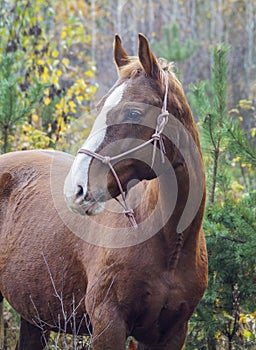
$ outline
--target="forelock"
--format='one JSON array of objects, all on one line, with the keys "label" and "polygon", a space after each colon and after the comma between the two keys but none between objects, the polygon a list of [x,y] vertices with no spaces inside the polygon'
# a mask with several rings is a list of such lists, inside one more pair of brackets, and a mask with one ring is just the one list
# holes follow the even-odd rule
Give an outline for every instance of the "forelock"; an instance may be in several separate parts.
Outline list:
[{"label": "forelock", "polygon": [[[120,78],[127,79],[131,78],[143,71],[143,68],[137,56],[129,56],[129,63],[126,65],[119,68],[119,74]],[[158,58],[158,63],[163,72],[166,72],[169,76],[169,78],[175,82],[175,83],[180,85],[180,83],[174,71],[175,66],[173,62],[168,62],[166,59],[162,58]],[[161,74],[161,79],[164,83],[164,74]]]},{"label": "forelock", "polygon": [[126,65],[119,68],[119,74],[121,78],[127,79],[134,76],[143,70],[142,66],[138,58],[139,57],[130,56],[129,59],[129,63]]}]

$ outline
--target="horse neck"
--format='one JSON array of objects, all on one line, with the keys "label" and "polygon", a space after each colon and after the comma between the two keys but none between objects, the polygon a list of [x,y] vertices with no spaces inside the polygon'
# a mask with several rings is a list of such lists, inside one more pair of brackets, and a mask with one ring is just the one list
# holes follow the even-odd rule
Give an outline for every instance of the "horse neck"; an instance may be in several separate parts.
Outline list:
[{"label": "horse neck", "polygon": [[[144,212],[144,216],[148,213],[153,211],[156,206],[160,209],[155,214],[156,221],[161,221],[159,227],[158,236],[164,238],[166,250],[168,255],[168,267],[175,269],[180,257],[181,250],[187,249],[188,253],[196,255],[196,251],[199,246],[201,227],[205,202],[205,191],[204,178],[202,183],[199,184],[195,182],[203,180],[197,177],[197,169],[189,169],[181,167],[171,172],[170,170],[162,174],[159,178],[149,181],[143,200]],[[180,224],[184,217],[182,216],[188,202],[190,188],[188,178],[190,176],[194,177],[195,185],[203,186],[202,191],[202,198],[198,198],[198,209],[195,214],[192,213],[191,221],[183,224],[184,229],[182,231],[178,230]]]}]

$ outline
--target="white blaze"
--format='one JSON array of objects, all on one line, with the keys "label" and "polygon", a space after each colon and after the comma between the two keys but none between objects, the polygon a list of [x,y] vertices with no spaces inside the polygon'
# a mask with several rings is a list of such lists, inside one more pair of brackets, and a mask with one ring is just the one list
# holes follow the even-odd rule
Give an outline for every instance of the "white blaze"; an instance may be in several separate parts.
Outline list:
[{"label": "white blaze", "polygon": [[[107,124],[107,114],[121,101],[124,91],[126,87],[126,83],[124,83],[115,88],[114,90],[107,98],[104,104],[100,113],[97,118],[89,135],[88,138],[83,145],[82,148],[95,152],[104,140],[106,134]],[[64,193],[66,197],[71,197],[77,193],[78,186],[83,187],[83,193],[86,194],[87,193],[88,173],[90,163],[93,159],[91,157],[84,154],[78,153],[76,157],[69,173],[66,179],[64,189]]]}]

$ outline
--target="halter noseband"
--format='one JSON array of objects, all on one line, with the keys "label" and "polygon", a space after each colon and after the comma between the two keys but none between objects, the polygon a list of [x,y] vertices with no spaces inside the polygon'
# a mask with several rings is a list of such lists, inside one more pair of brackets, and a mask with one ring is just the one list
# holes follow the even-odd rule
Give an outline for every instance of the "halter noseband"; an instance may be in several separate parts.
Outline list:
[{"label": "halter noseband", "polygon": [[115,179],[121,195],[122,201],[117,198],[115,198],[118,202],[124,209],[123,213],[127,216],[133,228],[137,228],[138,226],[135,219],[133,209],[129,207],[127,202],[126,193],[123,189],[122,185],[116,172],[111,162],[117,160],[134,152],[143,148],[149,144],[153,142],[153,149],[151,167],[152,168],[155,160],[156,148],[158,142],[161,154],[161,158],[163,163],[165,162],[165,148],[163,140],[162,135],[164,128],[168,121],[169,112],[167,110],[168,86],[168,73],[163,72],[165,80],[165,93],[162,107],[161,112],[157,118],[157,122],[155,130],[150,139],[146,141],[140,145],[133,148],[127,151],[112,157],[107,156],[103,156],[98,153],[82,148],[77,152],[80,153],[85,154],[99,160],[104,164],[108,165]]}]

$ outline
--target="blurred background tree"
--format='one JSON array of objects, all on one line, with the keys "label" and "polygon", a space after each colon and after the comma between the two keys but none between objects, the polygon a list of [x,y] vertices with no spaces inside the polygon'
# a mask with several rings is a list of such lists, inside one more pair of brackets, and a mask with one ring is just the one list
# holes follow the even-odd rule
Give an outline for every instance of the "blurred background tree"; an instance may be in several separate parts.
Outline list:
[{"label": "blurred background tree", "polygon": [[163,57],[171,62],[178,62],[183,61],[191,57],[198,47],[197,43],[190,39],[188,39],[182,44],[179,36],[180,32],[178,23],[174,23],[170,26],[163,27],[162,40],[158,41],[153,40],[151,44],[154,51],[159,57]]}]

